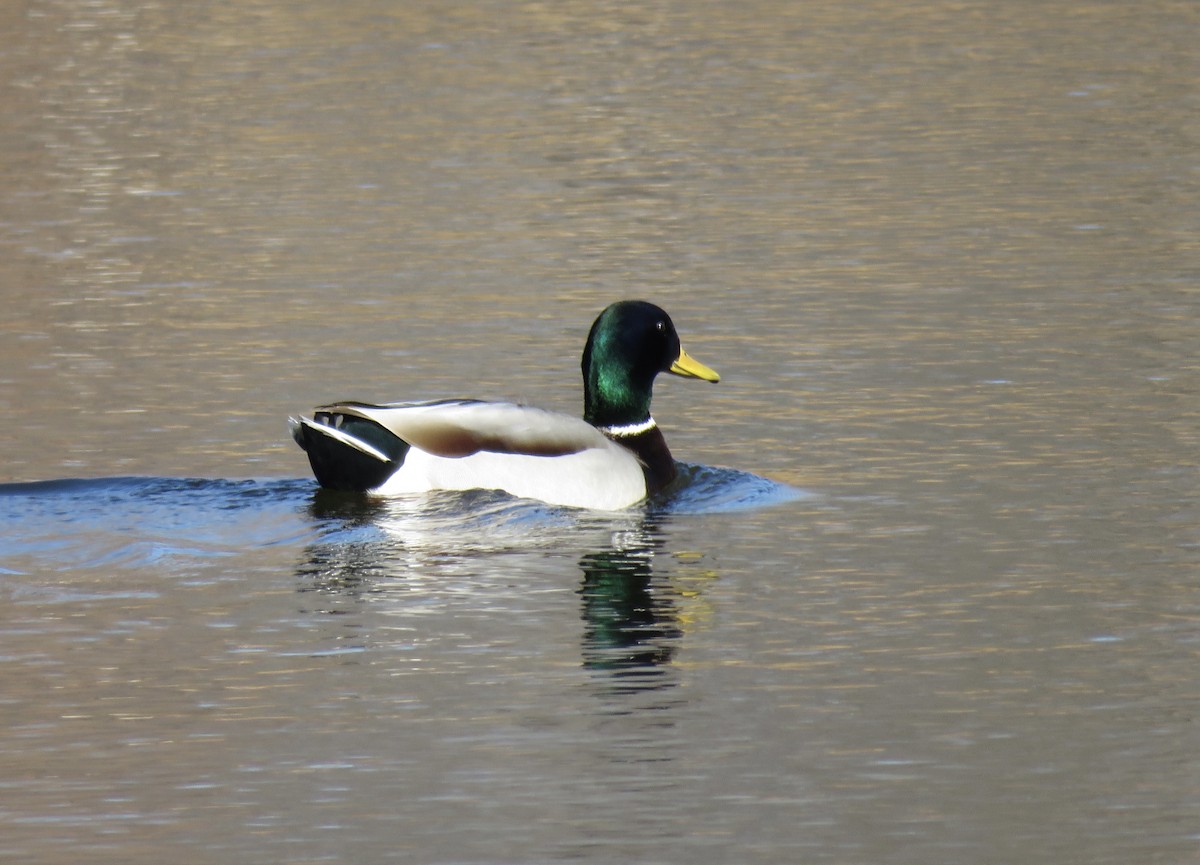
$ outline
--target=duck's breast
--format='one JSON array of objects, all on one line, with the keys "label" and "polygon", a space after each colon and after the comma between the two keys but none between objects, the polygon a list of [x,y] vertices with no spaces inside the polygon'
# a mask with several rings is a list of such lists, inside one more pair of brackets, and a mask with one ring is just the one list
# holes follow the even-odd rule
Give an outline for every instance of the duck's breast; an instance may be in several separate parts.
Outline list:
[{"label": "duck's breast", "polygon": [[438,490],[497,489],[519,497],[534,499],[558,505],[603,510],[620,510],[646,497],[646,480],[641,463],[627,450],[611,441],[570,454],[547,456],[481,451],[462,457],[440,457],[413,446],[399,470],[374,491],[383,495],[424,492]]}]

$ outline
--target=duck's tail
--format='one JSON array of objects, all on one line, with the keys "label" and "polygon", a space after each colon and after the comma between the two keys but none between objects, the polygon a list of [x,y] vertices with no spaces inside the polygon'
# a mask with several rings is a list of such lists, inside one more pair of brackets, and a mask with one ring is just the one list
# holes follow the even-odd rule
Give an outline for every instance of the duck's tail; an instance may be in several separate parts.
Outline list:
[{"label": "duck's tail", "polygon": [[365,418],[318,410],[312,419],[303,416],[288,418],[293,438],[306,453],[317,481],[323,487],[336,490],[367,491],[378,487],[400,468],[410,447],[408,443],[377,423]]}]

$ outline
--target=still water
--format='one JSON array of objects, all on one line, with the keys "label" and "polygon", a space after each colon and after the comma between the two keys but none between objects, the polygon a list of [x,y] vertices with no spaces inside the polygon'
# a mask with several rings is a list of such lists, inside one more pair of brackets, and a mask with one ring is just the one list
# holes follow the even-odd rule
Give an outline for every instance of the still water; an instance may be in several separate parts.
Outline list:
[{"label": "still water", "polygon": [[[1036,865],[1200,862],[1200,206],[1200,8],[1191,3],[582,2],[320,3],[31,0],[0,6],[0,299],[0,443],[0,859],[42,863],[1018,863]],[[717,387],[661,380],[654,410],[690,480],[678,495],[619,515],[572,512],[480,492],[375,503],[318,492],[284,418],[331,399],[507,398],[579,412],[578,356],[593,316],[619,297],[646,297],[670,311],[690,353],[723,374]]]}]

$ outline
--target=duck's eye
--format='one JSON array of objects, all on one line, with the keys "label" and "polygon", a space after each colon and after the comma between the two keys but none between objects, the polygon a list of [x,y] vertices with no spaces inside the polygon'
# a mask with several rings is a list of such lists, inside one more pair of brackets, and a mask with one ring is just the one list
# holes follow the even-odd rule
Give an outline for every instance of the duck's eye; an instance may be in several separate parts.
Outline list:
[{"label": "duck's eye", "polygon": [[665,329],[665,321],[660,320],[655,323],[655,329],[660,332],[663,332]]}]

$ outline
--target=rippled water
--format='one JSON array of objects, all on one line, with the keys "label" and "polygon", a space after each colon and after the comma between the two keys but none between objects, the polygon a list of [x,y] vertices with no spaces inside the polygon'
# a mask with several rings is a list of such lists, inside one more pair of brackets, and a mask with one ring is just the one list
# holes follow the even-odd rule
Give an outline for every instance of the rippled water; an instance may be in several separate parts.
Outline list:
[{"label": "rippled water", "polygon": [[594,521],[600,526],[613,519],[618,527],[668,515],[737,512],[805,498],[806,493],[760,477],[730,469],[680,464],[681,481],[674,491],[636,509],[637,515],[608,517],[516,499],[493,490],[381,498],[319,490],[308,480],[259,481],[152,478],[79,479],[0,485],[0,503],[8,530],[4,550],[7,574],[26,577],[48,568],[58,570],[148,566],[177,559],[231,556],[246,549],[294,544],[327,531],[339,542],[350,537],[394,540],[405,546],[444,548],[481,553],[510,544],[537,549]]},{"label": "rippled water", "polygon": [[[100,860],[161,836],[176,842],[215,820],[222,832],[186,853],[200,861],[228,858],[373,859],[474,855],[488,860],[497,843],[516,853],[538,823],[545,835],[543,855],[575,856],[576,841],[552,840],[562,820],[583,821],[606,833],[626,821],[612,810],[626,785],[638,792],[644,768],[673,760],[658,711],[687,704],[675,658],[687,634],[714,614],[703,594],[716,578],[704,550],[672,550],[666,535],[673,520],[744,513],[805,498],[803,493],[736,471],[684,466],[687,484],[678,494],[625,514],[589,514],[482,492],[381,500],[315,490],[309,481],[238,481],[131,478],[13,484],[0,488],[0,514],[11,531],[4,543],[6,706],[15,713],[8,731],[9,791],[7,852],[24,858],[49,849]],[[606,775],[565,814],[540,813],[564,792],[563,762]],[[501,808],[474,796],[499,782],[512,794],[502,826],[474,825],[476,807]],[[628,838],[630,855],[656,839],[649,822],[642,837]],[[370,833],[397,820],[413,821],[402,835]],[[649,782],[649,791],[670,787],[666,779]],[[369,834],[332,840],[339,830]]]},{"label": "rippled water", "polygon": [[[1200,850],[1200,583],[1200,366],[1200,171],[1196,88],[1200,14],[1190,3],[592,3],[197,2],[35,0],[0,7],[0,299],[0,444],[0,858],[23,862],[834,863],[1194,863]],[[578,357],[592,317],[619,297],[646,297],[670,311],[689,353],[723,374],[716,388],[663,377],[653,405],[688,482],[671,497],[617,515],[569,511],[482,492],[382,501],[320,493],[284,419],[333,399],[503,398],[579,413]]]}]

